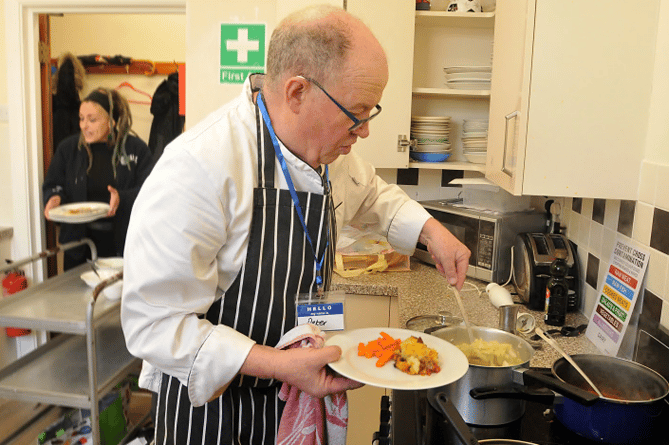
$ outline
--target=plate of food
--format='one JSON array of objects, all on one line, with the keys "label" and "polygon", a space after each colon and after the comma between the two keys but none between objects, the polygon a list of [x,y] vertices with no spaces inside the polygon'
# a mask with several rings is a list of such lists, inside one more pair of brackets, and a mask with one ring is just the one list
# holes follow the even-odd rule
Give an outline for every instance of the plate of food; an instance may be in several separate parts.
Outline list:
[{"label": "plate of food", "polygon": [[393,328],[365,328],[339,333],[326,340],[325,346],[337,345],[342,349],[342,356],[338,361],[328,364],[332,369],[343,376],[362,383],[383,388],[403,390],[416,390],[434,388],[449,384],[461,378],[467,372],[469,364],[465,354],[454,345],[438,337],[410,330]]},{"label": "plate of food", "polygon": [[110,207],[108,203],[98,202],[79,202],[62,205],[54,208],[49,211],[49,217],[52,221],[68,223],[85,223],[97,220],[105,216],[109,211]]}]

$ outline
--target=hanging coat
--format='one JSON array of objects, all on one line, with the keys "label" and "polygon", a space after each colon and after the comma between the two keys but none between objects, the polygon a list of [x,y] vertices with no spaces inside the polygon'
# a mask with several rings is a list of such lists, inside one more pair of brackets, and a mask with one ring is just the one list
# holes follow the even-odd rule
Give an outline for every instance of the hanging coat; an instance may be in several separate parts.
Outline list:
[{"label": "hanging coat", "polygon": [[154,93],[150,110],[154,117],[152,122],[148,145],[156,162],[161,156],[166,145],[183,132],[185,117],[179,114],[179,88],[178,71],[169,75],[167,79],[160,84]]}]

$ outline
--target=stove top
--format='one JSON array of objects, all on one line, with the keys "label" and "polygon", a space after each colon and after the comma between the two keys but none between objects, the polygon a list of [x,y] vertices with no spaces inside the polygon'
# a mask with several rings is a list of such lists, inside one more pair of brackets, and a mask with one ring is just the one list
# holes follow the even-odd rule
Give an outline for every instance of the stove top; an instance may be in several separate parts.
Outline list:
[{"label": "stove top", "polygon": [[[461,443],[452,426],[444,419],[442,415],[432,408],[427,399],[427,391],[402,391],[394,390],[389,400],[385,400],[385,406],[389,405],[389,414],[385,416],[382,402],[382,432],[384,419],[390,419],[387,429],[388,441],[383,437],[378,438],[377,444],[408,445],[457,444]],[[555,419],[551,405],[527,400],[525,414],[521,419],[502,426],[470,426],[470,430],[477,439],[512,439],[532,442],[538,445],[602,445],[602,443],[586,439],[572,432]],[[654,440],[648,443],[659,444],[663,441]],[[426,425],[433,425],[429,429]]]}]

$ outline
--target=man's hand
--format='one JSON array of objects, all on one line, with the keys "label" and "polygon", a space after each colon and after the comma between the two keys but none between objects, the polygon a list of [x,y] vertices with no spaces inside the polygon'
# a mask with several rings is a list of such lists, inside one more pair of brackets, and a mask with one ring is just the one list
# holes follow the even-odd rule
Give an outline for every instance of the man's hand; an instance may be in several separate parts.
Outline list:
[{"label": "man's hand", "polygon": [[240,373],[265,378],[273,378],[291,385],[315,397],[321,398],[329,394],[340,393],[350,389],[354,389],[364,386],[363,384],[338,375],[328,368],[327,364],[338,360],[341,355],[341,349],[337,346],[329,346],[321,348],[293,348],[285,350],[278,350],[267,346],[255,345],[251,351],[240,371]]},{"label": "man's hand", "polygon": [[426,246],[436,264],[436,268],[443,276],[447,278],[450,284],[460,290],[464,283],[471,253],[467,247],[463,244],[435,218],[430,218],[424,225],[419,238],[419,241]]}]

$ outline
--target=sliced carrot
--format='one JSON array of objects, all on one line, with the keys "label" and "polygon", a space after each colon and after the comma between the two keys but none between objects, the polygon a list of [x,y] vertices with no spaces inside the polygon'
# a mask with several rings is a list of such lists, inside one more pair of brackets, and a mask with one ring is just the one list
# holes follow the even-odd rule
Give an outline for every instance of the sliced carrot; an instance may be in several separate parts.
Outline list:
[{"label": "sliced carrot", "polygon": [[380,367],[384,366],[387,362],[391,360],[394,355],[395,351],[390,349],[385,349],[379,353],[378,358],[376,365],[376,367]]},{"label": "sliced carrot", "polygon": [[384,332],[380,332],[380,337],[365,344],[361,342],[358,346],[358,355],[368,358],[377,357],[377,361],[376,366],[381,367],[391,360],[395,352],[399,347],[401,343],[401,339],[396,339]]}]

